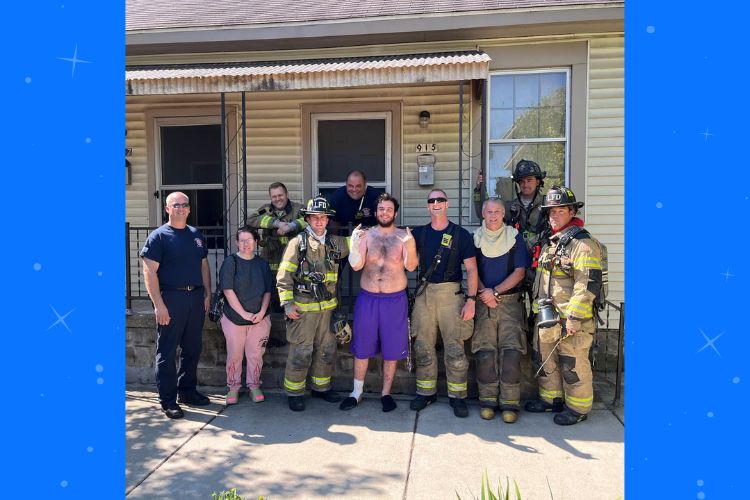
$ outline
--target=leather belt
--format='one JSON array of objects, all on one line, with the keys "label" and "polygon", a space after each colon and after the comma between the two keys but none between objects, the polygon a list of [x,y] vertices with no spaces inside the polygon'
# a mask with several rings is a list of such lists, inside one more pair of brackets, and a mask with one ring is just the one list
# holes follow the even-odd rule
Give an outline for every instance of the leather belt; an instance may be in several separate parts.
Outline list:
[{"label": "leather belt", "polygon": [[201,285],[196,286],[194,285],[189,285],[187,286],[181,287],[163,288],[160,290],[165,291],[192,291],[201,289],[205,288]]}]

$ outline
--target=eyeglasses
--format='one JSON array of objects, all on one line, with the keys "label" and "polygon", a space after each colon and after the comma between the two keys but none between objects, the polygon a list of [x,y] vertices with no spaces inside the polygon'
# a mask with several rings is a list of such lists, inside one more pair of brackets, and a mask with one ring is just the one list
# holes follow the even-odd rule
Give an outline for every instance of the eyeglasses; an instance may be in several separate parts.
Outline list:
[{"label": "eyeglasses", "polygon": [[437,197],[435,198],[428,198],[427,203],[430,204],[441,203],[449,201],[446,199],[448,198],[441,197]]},{"label": "eyeglasses", "polygon": [[239,241],[239,244],[249,244],[254,242],[256,240],[252,239],[242,239],[237,241]]},{"label": "eyeglasses", "polygon": [[185,209],[190,208],[190,204],[188,203],[175,203],[170,206],[174,209],[178,209],[181,208]]}]

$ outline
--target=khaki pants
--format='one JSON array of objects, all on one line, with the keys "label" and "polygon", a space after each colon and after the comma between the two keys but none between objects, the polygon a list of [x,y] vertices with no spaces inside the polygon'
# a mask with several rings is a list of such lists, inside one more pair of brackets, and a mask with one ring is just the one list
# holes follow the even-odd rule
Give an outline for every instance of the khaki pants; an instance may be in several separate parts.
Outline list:
[{"label": "khaki pants", "polygon": [[519,410],[521,389],[521,358],[527,351],[526,320],[522,294],[518,293],[501,297],[496,308],[492,309],[480,301],[476,306],[475,329],[472,339],[472,350],[476,364],[476,373],[480,402],[482,406],[496,407],[499,403],[502,410]]},{"label": "khaki pants", "polygon": [[287,323],[287,340],[289,344],[289,350],[285,373],[284,385],[286,393],[291,396],[299,396],[304,394],[308,370],[311,370],[311,386],[314,391],[325,391],[330,389],[334,357],[336,350],[336,341],[330,329],[331,310],[316,312],[304,312],[299,319]]},{"label": "khaki pants", "polygon": [[417,394],[428,396],[437,393],[437,383],[438,363],[436,355],[437,333],[441,335],[444,347],[444,359],[446,368],[449,397],[462,398],[467,397],[467,380],[468,362],[464,349],[464,341],[471,337],[473,329],[473,320],[463,321],[460,316],[461,310],[465,302],[464,295],[459,293],[461,284],[455,282],[428,284],[423,293],[415,299],[412,321],[413,332],[416,337],[414,345],[414,352],[416,364]]},{"label": "khaki pants", "polygon": [[541,363],[549,357],[538,378],[540,399],[551,404],[555,398],[564,398],[566,406],[579,414],[586,414],[591,411],[593,400],[592,370],[589,358],[589,351],[593,341],[594,325],[594,319],[586,319],[581,324],[581,330],[561,341],[557,348],[553,349],[559,337],[559,326],[547,329],[535,329],[534,340],[536,362]]}]

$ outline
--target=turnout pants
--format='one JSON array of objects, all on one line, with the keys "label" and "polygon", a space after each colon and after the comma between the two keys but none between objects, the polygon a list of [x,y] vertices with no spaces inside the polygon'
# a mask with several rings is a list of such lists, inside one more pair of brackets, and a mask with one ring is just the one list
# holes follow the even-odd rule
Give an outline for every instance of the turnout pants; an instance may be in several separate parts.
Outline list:
[{"label": "turnout pants", "polygon": [[446,368],[448,395],[455,398],[467,398],[467,380],[468,362],[464,349],[464,342],[472,336],[474,320],[463,321],[460,316],[461,310],[465,302],[464,296],[460,291],[460,285],[457,281],[437,284],[429,283],[423,293],[415,299],[412,321],[413,333],[416,338],[414,345],[414,353],[416,364],[416,392],[420,395],[429,396],[437,393],[438,363],[436,353],[436,346],[438,331],[441,335],[444,347],[444,360]]},{"label": "turnout pants", "polygon": [[330,318],[333,310],[326,310],[318,312],[304,312],[299,319],[286,323],[287,329],[287,340],[289,344],[289,351],[285,371],[284,386],[286,393],[290,396],[300,396],[304,394],[308,371],[311,371],[311,386],[314,391],[325,391],[330,389],[333,364],[336,347],[336,341],[330,329]]},{"label": "turnout pants", "polygon": [[517,293],[501,297],[496,308],[489,308],[480,301],[476,304],[475,331],[471,342],[476,366],[476,375],[481,406],[497,407],[498,402],[502,410],[520,410],[521,380],[521,360],[527,349],[526,328],[526,320],[522,293]]},{"label": "turnout pants", "polygon": [[554,399],[564,397],[565,405],[572,410],[580,414],[586,414],[591,411],[593,400],[592,370],[589,358],[589,351],[592,344],[594,329],[594,320],[590,318],[581,322],[581,330],[561,341],[557,348],[553,349],[559,338],[560,325],[551,328],[543,329],[535,329],[534,342],[535,349],[534,360],[537,367],[549,357],[538,378],[540,399],[548,403],[552,403]]},{"label": "turnout pants", "polygon": [[[162,404],[176,403],[177,392],[190,392],[196,389],[197,381],[197,368],[202,349],[202,332],[205,318],[204,301],[204,290],[200,288],[192,291],[165,290],[160,293],[171,318],[168,325],[157,325],[155,368],[155,374],[159,399]],[[180,347],[179,368],[176,367],[178,345]]]}]

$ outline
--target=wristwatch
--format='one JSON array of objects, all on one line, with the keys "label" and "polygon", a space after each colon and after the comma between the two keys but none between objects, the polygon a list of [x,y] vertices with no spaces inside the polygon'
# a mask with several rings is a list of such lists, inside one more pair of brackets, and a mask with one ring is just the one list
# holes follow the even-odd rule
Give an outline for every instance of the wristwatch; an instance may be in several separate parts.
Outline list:
[{"label": "wristwatch", "polygon": [[474,300],[476,303],[476,295],[467,295],[466,298],[466,300]]},{"label": "wristwatch", "polygon": [[493,288],[493,294],[496,299],[500,299],[501,295],[497,290]]}]

